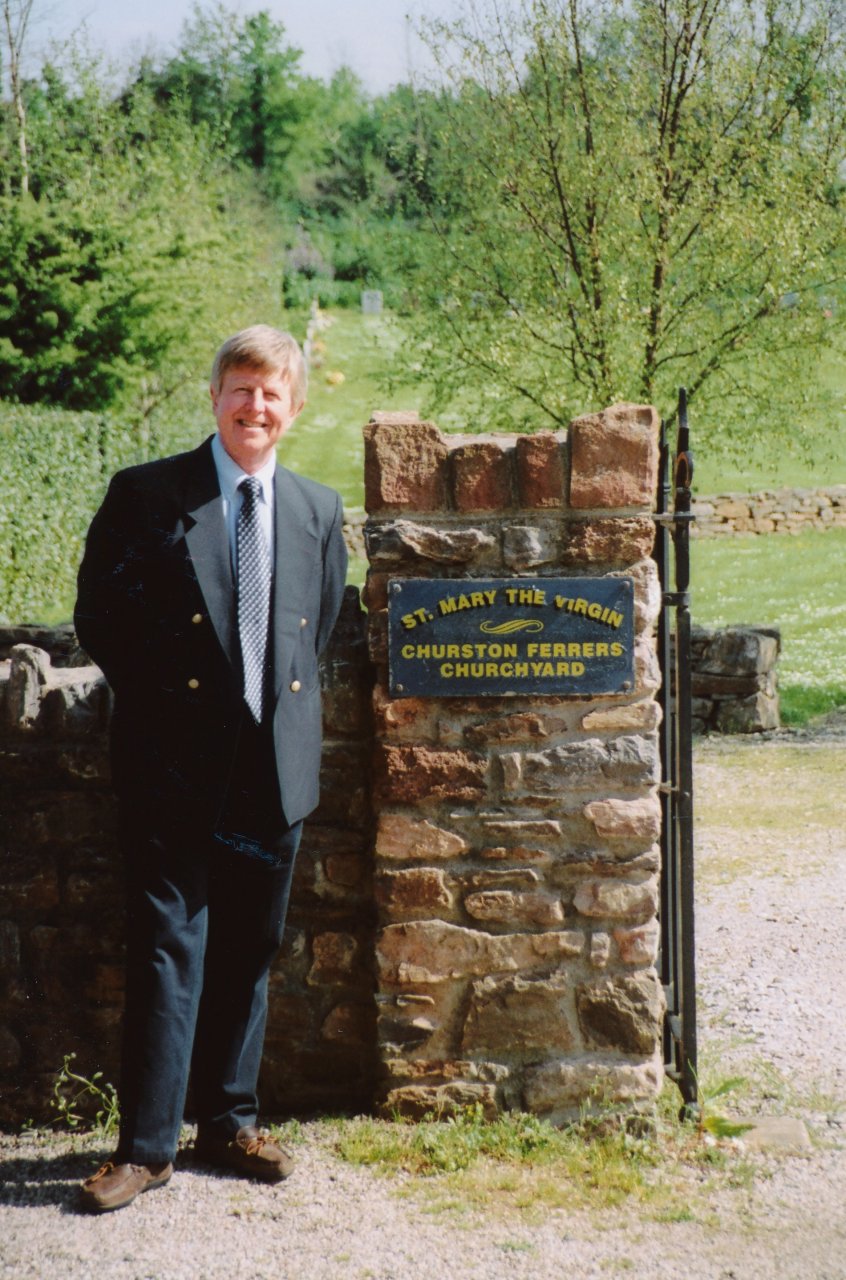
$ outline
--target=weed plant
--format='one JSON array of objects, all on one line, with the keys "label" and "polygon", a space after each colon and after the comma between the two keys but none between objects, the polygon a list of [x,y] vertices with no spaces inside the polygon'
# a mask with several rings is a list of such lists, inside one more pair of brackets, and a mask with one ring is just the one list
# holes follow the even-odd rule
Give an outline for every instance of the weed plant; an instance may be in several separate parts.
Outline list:
[{"label": "weed plant", "polygon": [[102,1070],[88,1077],[73,1069],[71,1064],[76,1057],[75,1053],[64,1054],[63,1063],[54,1082],[51,1106],[56,1112],[56,1124],[71,1130],[80,1131],[93,1128],[100,1137],[111,1138],[117,1134],[120,1119],[119,1106],[116,1091],[112,1085],[104,1080]]},{"label": "weed plant", "polygon": [[[679,1099],[675,1088],[667,1086],[656,1110],[650,1115],[584,1112],[578,1121],[560,1128],[536,1116],[513,1111],[486,1121],[480,1107],[471,1107],[443,1120],[431,1115],[416,1123],[360,1118],[336,1122],[334,1148],[344,1161],[373,1168],[386,1176],[403,1175],[405,1187],[427,1188],[435,1210],[460,1211],[494,1205],[528,1214],[553,1208],[602,1210],[621,1205],[638,1205],[660,1220],[674,1220],[676,1214],[690,1210],[690,1189],[712,1175],[731,1183],[746,1183],[751,1175],[741,1149],[724,1132],[712,1137],[710,1123],[683,1124],[677,1117]],[[730,1081],[723,1092],[736,1088],[737,1081]]]}]

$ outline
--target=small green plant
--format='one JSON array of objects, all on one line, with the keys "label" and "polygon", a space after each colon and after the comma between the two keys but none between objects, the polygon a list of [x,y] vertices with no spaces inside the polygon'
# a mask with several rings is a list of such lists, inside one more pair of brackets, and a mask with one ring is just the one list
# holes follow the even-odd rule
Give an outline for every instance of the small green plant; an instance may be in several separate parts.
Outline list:
[{"label": "small green plant", "polygon": [[698,1127],[701,1135],[707,1134],[714,1138],[723,1139],[738,1137],[752,1128],[751,1124],[736,1122],[712,1110],[711,1103],[726,1096],[747,1084],[746,1078],[741,1076],[728,1077],[708,1087],[702,1086],[695,1072],[692,1073],[697,1087]]},{"label": "small green plant", "polygon": [[57,1112],[56,1123],[64,1125],[73,1130],[91,1124],[92,1110],[94,1128],[104,1137],[114,1136],[117,1132],[120,1117],[118,1100],[115,1088],[103,1079],[103,1071],[97,1071],[89,1078],[73,1070],[70,1064],[76,1057],[75,1052],[64,1055],[63,1063],[54,1083],[51,1107]]}]

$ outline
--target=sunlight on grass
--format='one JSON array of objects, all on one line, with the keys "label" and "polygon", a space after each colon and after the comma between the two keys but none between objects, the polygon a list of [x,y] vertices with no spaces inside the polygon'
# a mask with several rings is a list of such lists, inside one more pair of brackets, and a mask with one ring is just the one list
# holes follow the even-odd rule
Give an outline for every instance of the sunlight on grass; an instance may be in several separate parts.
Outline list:
[{"label": "sunlight on grass", "polygon": [[399,387],[387,392],[381,382],[393,365],[401,333],[389,316],[364,316],[355,312],[338,310],[329,316],[329,324],[319,337],[324,349],[319,352],[320,365],[311,369],[307,406],[279,447],[278,460],[295,471],[326,483],[340,492],[347,508],[362,508],[364,500],[362,429],[375,410],[418,408],[420,390]]},{"label": "sunlight on grass", "polygon": [[692,1188],[706,1189],[709,1177],[724,1173],[732,1185],[748,1176],[740,1170],[745,1158],[736,1146],[706,1142],[698,1129],[677,1121],[678,1096],[674,1086],[667,1085],[653,1116],[610,1114],[587,1118],[560,1129],[533,1115],[512,1112],[486,1122],[478,1109],[469,1109],[445,1120],[427,1119],[416,1123],[360,1118],[332,1122],[336,1154],[349,1163],[370,1167],[386,1176],[405,1175],[401,1188],[425,1194],[431,1212],[451,1215],[494,1207],[532,1221],[553,1209],[602,1211],[628,1205],[666,1222],[697,1210],[691,1199]]}]

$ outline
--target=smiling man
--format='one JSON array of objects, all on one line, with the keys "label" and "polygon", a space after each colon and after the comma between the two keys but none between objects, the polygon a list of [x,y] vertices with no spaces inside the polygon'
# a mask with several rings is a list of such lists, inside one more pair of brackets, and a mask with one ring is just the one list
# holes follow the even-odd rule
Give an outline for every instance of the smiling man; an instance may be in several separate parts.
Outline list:
[{"label": "smiling man", "polygon": [[321,743],[321,704],[317,659],[335,623],[345,583],[346,557],[339,495],[276,464],[274,448],[300,412],[305,398],[305,367],[295,339],[268,326],[254,326],[225,341],[214,361],[210,391],[218,432],[193,451],[118,472],[90,528],[80,574],[75,622],[81,644],[101,667],[114,692],[112,767],[128,881],[127,972],[120,1085],[121,1126],[117,1152],[82,1187],[82,1205],[96,1212],[121,1208],[171,1178],[190,1075],[200,1160],[270,1182],[289,1176],[292,1159],[257,1126],[257,1080],[264,1040],[268,969],[281,941],[302,820],[317,804]]}]

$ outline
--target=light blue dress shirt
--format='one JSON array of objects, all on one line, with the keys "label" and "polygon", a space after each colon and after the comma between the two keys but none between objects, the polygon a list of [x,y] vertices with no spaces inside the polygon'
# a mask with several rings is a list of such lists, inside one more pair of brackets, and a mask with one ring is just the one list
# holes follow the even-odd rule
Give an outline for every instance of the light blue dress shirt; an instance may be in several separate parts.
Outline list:
[{"label": "light blue dress shirt", "polygon": [[[227,527],[233,576],[237,579],[237,521],[243,501],[243,495],[237,487],[248,475],[227,453],[217,433],[212,440],[212,451],[223,501],[223,509]],[[261,483],[261,494],[258,509],[260,525],[270,551],[271,571],[274,566],[273,516],[275,459],[274,454],[269,461],[255,476]]]}]

